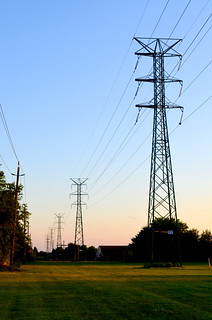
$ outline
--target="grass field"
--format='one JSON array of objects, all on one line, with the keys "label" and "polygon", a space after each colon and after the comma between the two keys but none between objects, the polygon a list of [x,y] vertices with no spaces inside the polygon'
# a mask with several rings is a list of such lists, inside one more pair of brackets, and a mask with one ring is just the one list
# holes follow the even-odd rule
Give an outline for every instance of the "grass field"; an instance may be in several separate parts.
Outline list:
[{"label": "grass field", "polygon": [[181,269],[175,268],[145,269],[139,264],[97,263],[58,263],[50,262],[22,266],[22,272],[0,272],[0,320],[24,320],[59,319],[64,320],[68,319],[75,320],[138,320],[177,319],[182,320],[186,319],[207,320],[212,319],[212,270],[205,265],[197,264],[186,265]]}]

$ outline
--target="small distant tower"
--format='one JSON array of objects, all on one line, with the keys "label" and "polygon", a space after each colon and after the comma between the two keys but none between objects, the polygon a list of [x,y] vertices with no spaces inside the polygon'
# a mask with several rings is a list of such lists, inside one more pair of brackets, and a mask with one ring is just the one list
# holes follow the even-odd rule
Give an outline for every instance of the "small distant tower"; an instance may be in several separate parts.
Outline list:
[{"label": "small distant tower", "polygon": [[[172,225],[177,226],[177,214],[175,194],[171,158],[166,111],[168,109],[178,108],[183,112],[183,107],[170,103],[165,94],[165,86],[167,83],[178,82],[182,85],[182,81],[172,77],[164,71],[164,60],[168,57],[182,57],[178,52],[173,49],[181,40],[177,39],[151,38],[136,38],[135,39],[142,48],[134,53],[137,55],[149,57],[153,59],[153,71],[150,75],[136,79],[139,83],[144,82],[153,83],[154,87],[154,98],[149,102],[136,105],[139,109],[144,108],[152,108],[154,112],[153,121],[152,151],[151,158],[150,183],[149,195],[148,218],[148,229],[151,230],[151,235],[149,238],[148,255],[148,259],[152,262],[156,261],[161,256],[161,252],[164,252],[163,259],[169,259],[176,260],[180,258],[180,252],[178,235],[178,231],[173,231]],[[170,230],[158,230],[156,226],[156,220],[161,218],[167,221],[167,225]],[[157,238],[159,232],[164,247],[158,247]],[[165,246],[170,247],[165,251]]]},{"label": "small distant tower", "polygon": [[49,253],[50,251],[50,238],[48,234],[46,236],[46,252]]},{"label": "small distant tower", "polygon": [[57,220],[57,248],[60,247],[62,247],[62,237],[61,233],[62,227],[62,218],[64,214],[56,214]]},{"label": "small distant tower", "polygon": [[87,204],[82,201],[82,196],[88,195],[86,193],[82,191],[82,186],[85,186],[85,182],[87,181],[87,177],[86,179],[82,179],[78,178],[79,179],[71,179],[76,187],[77,185],[77,190],[75,193],[71,193],[71,195],[73,195],[77,196],[77,201],[76,201],[72,204],[77,206],[76,211],[76,216],[75,233],[74,244],[78,246],[79,247],[83,245],[84,245],[83,223],[82,214],[82,206]]},{"label": "small distant tower", "polygon": [[50,253],[54,248],[54,229],[52,228],[50,228]]}]

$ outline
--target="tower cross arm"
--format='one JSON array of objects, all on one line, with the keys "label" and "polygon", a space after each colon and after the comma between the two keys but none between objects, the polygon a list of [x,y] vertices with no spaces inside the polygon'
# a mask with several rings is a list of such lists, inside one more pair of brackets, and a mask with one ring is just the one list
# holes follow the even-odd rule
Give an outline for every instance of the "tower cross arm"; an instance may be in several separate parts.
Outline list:
[{"label": "tower cross arm", "polygon": [[[140,39],[136,37],[132,38],[137,41],[143,48],[144,49],[151,55],[151,53],[152,55],[154,51],[153,50],[149,45],[147,45],[140,40]],[[140,51],[141,49],[137,51],[136,50],[135,54],[140,55],[148,55],[145,53],[141,53]]]},{"label": "tower cross arm", "polygon": [[88,179],[88,178],[79,179],[81,178],[77,179],[70,178],[74,184],[78,185],[79,183],[81,185],[85,183]]},{"label": "tower cross arm", "polygon": [[[182,39],[164,38],[150,38],[148,43],[146,44],[142,41],[140,40],[144,40],[148,38],[142,38],[134,37],[133,39],[137,41],[141,46],[142,48],[137,51],[134,53],[137,55],[152,56],[156,54],[162,54],[165,56],[163,57],[182,56],[174,49],[173,49],[178,43],[182,41]],[[170,41],[174,41],[174,43],[170,45],[167,45],[168,41],[169,43]],[[167,53],[171,50],[172,50],[176,53]],[[141,52],[142,49],[144,49],[147,51],[145,52]],[[154,44],[154,47],[151,46]]]},{"label": "tower cross arm", "polygon": [[175,42],[165,50],[163,51],[164,53],[165,54],[172,49],[173,50],[178,54],[176,55],[182,56],[180,54],[176,52],[173,48],[175,46],[180,42],[183,40],[181,39],[179,39]]}]

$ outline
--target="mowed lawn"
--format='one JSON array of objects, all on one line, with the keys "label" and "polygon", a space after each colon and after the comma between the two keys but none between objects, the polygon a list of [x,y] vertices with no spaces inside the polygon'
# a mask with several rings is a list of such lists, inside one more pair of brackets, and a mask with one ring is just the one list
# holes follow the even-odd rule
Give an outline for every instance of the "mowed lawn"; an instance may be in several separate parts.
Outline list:
[{"label": "mowed lawn", "polygon": [[186,265],[182,268],[146,269],[139,264],[97,263],[82,262],[76,263],[60,263],[49,262],[22,266],[22,272],[0,272],[0,320],[24,320],[59,319],[64,320],[68,319],[75,320],[116,320],[120,319],[135,320],[140,319],[150,320],[177,319],[182,320],[186,319],[207,320],[212,319],[212,270],[208,268],[206,264],[194,264]]}]

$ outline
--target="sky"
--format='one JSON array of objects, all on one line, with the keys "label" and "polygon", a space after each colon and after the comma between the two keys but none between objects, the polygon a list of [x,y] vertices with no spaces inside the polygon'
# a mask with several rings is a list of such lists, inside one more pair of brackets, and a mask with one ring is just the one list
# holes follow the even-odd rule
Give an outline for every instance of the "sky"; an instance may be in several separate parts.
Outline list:
[{"label": "sky", "polygon": [[46,237],[54,227],[54,244],[57,240],[57,215],[62,214],[62,240],[66,244],[74,241],[76,210],[74,194],[76,190],[71,179],[88,179],[82,189],[87,195],[83,196],[83,216],[84,238],[86,246],[113,245],[128,245],[132,239],[147,223],[147,219],[153,110],[142,109],[138,122],[135,124],[138,112],[137,104],[153,99],[152,84],[143,85],[136,96],[137,85],[136,78],[146,76],[152,68],[152,58],[142,57],[135,71],[137,57],[134,53],[141,48],[133,37],[153,38],[174,38],[183,40],[175,49],[183,56],[180,70],[176,67],[179,62],[177,57],[166,59],[165,70],[173,76],[184,81],[180,98],[180,86],[177,82],[166,87],[166,98],[184,107],[183,122],[179,125],[181,113],[178,109],[167,112],[177,206],[178,218],[201,232],[212,227],[211,209],[212,205],[211,188],[212,175],[211,168],[212,158],[211,143],[212,129],[211,122],[212,116],[211,77],[212,1],[136,0],[82,0],[74,1],[70,0],[0,1],[0,37],[1,41],[0,78],[0,101],[11,137],[13,148],[7,136],[2,122],[0,122],[1,145],[0,152],[2,168],[9,183],[16,179],[10,173],[16,173],[18,159],[21,166],[21,183],[24,187],[22,203],[27,203],[30,213],[30,229],[33,246],[46,251]]}]

